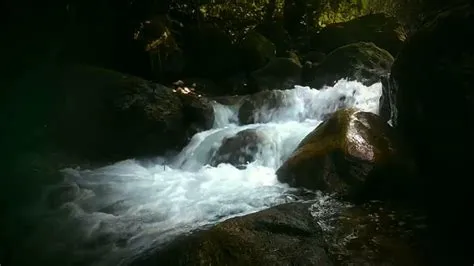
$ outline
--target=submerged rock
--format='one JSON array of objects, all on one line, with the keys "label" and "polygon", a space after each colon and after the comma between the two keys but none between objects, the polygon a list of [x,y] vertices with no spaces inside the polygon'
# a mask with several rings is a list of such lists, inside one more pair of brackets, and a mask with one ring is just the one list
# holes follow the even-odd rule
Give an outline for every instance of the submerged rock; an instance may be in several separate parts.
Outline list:
[{"label": "submerged rock", "polygon": [[356,201],[394,197],[405,197],[404,192],[409,191],[410,170],[403,157],[391,128],[375,114],[349,109],[345,109],[336,112],[302,140],[291,156],[277,171],[278,179],[293,186],[320,190],[331,193],[335,193],[345,198]]},{"label": "submerged rock", "polygon": [[420,28],[407,42],[394,62],[390,79],[384,90],[384,97],[393,99],[390,105],[390,115],[393,119],[394,124],[414,151],[423,179],[419,190],[427,193],[425,201],[429,207],[434,239],[433,243],[437,254],[443,254],[436,263],[455,265],[473,264],[474,258],[472,251],[473,219],[469,212],[464,211],[472,208],[472,168],[474,161],[472,154],[474,146],[474,64],[474,7],[473,4],[459,6],[439,13]]},{"label": "submerged rock", "polygon": [[211,160],[211,165],[215,166],[221,163],[228,163],[240,167],[254,161],[257,154],[259,150],[259,145],[265,141],[265,137],[258,130],[254,129],[247,129],[237,133],[235,136],[226,138],[222,141],[221,145],[217,151],[216,151]]},{"label": "submerged rock", "polygon": [[230,219],[207,230],[194,233],[189,236],[178,238],[153,255],[136,260],[131,265],[237,265],[333,265],[326,253],[321,229],[308,210],[309,204],[291,203],[282,205],[256,213],[241,217]]},{"label": "submerged rock", "polygon": [[311,44],[311,48],[321,52],[328,53],[342,46],[358,42],[372,42],[379,47],[388,51],[395,57],[403,44],[404,37],[402,33],[400,24],[395,19],[384,14],[380,13],[363,16],[346,22],[337,23],[328,25],[317,34],[312,37]]},{"label": "submerged rock", "polygon": [[320,89],[325,85],[332,86],[339,80],[345,78],[349,80],[356,80],[368,86],[380,81],[380,76],[385,75],[389,72],[394,59],[388,52],[378,47],[372,43],[359,42],[340,47],[328,54],[322,62],[316,66],[313,66],[305,72],[306,83],[313,88]]}]

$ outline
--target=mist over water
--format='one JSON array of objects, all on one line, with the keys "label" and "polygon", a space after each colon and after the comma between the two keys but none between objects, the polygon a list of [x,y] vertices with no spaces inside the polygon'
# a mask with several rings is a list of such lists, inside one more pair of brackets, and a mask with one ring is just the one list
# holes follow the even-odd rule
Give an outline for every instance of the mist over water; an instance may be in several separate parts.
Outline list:
[{"label": "mist over water", "polygon": [[[236,216],[250,213],[293,200],[292,189],[277,181],[275,172],[303,138],[330,114],[343,107],[353,107],[376,113],[381,92],[381,83],[366,87],[360,83],[341,80],[333,87],[326,87],[320,90],[297,86],[293,89],[282,92],[284,96],[274,110],[264,105],[253,114],[258,123],[244,126],[238,124],[238,106],[214,105],[216,121],[213,129],[196,134],[187,146],[177,156],[168,158],[151,158],[145,161],[130,159],[97,169],[63,169],[64,182],[45,190],[42,206],[49,206],[39,210],[38,229],[30,241],[31,245],[41,247],[41,256],[45,258],[63,257],[67,262],[84,263],[91,265],[120,265],[133,255],[170,240],[177,235]],[[255,129],[262,137],[255,160],[244,168],[238,168],[224,163],[213,167],[209,164],[224,138],[233,136],[244,129]]]}]

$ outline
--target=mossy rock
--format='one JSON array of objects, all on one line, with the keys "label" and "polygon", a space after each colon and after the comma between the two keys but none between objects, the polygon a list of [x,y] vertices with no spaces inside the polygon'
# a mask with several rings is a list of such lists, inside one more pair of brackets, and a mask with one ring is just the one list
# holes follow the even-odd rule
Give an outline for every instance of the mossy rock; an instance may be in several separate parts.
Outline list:
[{"label": "mossy rock", "polygon": [[138,259],[131,265],[247,265],[333,265],[325,252],[321,229],[308,210],[309,204],[293,203],[285,204],[252,214],[230,219],[207,230],[194,233],[189,236],[178,238],[157,252],[150,256]]},{"label": "mossy rock", "polygon": [[356,80],[368,86],[380,81],[380,77],[388,74],[392,65],[394,58],[386,51],[371,43],[360,42],[347,45],[339,48],[328,54],[322,62],[311,69],[305,75],[308,80],[304,82],[313,88],[320,89],[325,85],[330,86],[334,85],[337,81],[344,78],[348,80]]},{"label": "mossy rock", "polygon": [[401,26],[395,19],[384,14],[372,14],[364,16],[345,22],[337,23],[328,25],[317,34],[311,37],[311,48],[324,53],[328,53],[342,46],[357,42],[373,42],[379,47],[388,51],[395,57],[403,45],[403,36],[401,33]]},{"label": "mossy rock", "polygon": [[410,191],[410,177],[413,172],[407,157],[403,156],[393,131],[381,118],[374,114],[351,109],[344,109],[336,112],[303,139],[293,153],[277,171],[278,179],[293,186],[319,190],[330,193],[334,193],[343,198],[357,202],[375,199],[403,199],[408,196],[406,192]]},{"label": "mossy rock", "polygon": [[259,33],[255,31],[250,31],[239,44],[239,48],[241,49],[241,53],[243,60],[245,70],[250,72],[265,66],[269,60],[275,57],[276,51],[275,45],[264,36]]}]

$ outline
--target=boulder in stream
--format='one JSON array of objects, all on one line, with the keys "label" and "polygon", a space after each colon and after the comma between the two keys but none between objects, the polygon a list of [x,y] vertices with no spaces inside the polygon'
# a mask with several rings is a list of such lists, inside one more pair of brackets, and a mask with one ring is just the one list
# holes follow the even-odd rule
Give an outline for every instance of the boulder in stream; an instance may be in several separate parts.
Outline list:
[{"label": "boulder in stream", "polygon": [[400,198],[409,197],[404,193],[410,190],[410,178],[412,170],[407,157],[404,157],[393,131],[381,118],[374,114],[351,109],[344,109],[336,112],[303,139],[293,153],[277,171],[278,179],[293,186],[319,190],[330,193],[335,193],[344,198],[355,201],[363,201],[375,199],[394,198]]},{"label": "boulder in stream", "polygon": [[242,166],[254,161],[257,154],[259,150],[259,145],[265,140],[265,136],[260,132],[256,129],[247,129],[237,133],[236,135],[232,137],[224,138],[218,150],[216,151],[211,160],[211,165],[215,166],[222,163],[228,163],[238,167],[242,167]]}]

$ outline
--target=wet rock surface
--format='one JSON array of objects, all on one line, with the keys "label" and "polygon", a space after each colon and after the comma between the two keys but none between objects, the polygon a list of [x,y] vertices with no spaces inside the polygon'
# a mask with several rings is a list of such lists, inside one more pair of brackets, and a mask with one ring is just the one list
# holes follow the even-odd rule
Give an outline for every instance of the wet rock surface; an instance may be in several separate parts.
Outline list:
[{"label": "wet rock surface", "polygon": [[335,193],[343,197],[358,201],[359,200],[391,197],[400,198],[409,197],[404,193],[409,191],[410,177],[413,171],[405,160],[410,160],[402,155],[397,140],[393,131],[381,118],[372,113],[362,112],[352,109],[344,109],[336,112],[302,140],[292,155],[277,171],[278,179],[293,186],[321,190],[330,193]]}]

